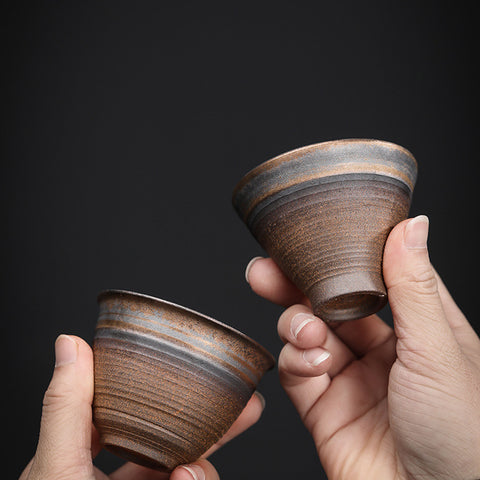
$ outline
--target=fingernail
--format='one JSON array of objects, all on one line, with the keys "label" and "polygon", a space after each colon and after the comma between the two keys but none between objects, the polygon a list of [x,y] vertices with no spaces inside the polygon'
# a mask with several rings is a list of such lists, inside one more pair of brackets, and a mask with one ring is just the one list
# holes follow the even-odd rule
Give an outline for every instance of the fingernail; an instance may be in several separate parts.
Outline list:
[{"label": "fingernail", "polygon": [[78,346],[75,340],[68,335],[62,334],[56,339],[55,346],[55,367],[75,363],[77,358],[78,350]]},{"label": "fingernail", "polygon": [[249,278],[248,278],[250,270],[254,263],[258,260],[264,258],[260,256],[258,256],[251,259],[246,268],[245,273],[245,278],[248,284],[249,282]]},{"label": "fingernail", "polygon": [[427,244],[428,233],[429,227],[429,220],[427,216],[423,215],[419,215],[408,222],[405,228],[404,241],[406,247],[410,249],[421,249],[426,248]]},{"label": "fingernail", "polygon": [[205,474],[202,468],[198,465],[184,465],[179,468],[182,468],[189,472],[190,475],[193,480],[205,480]]},{"label": "fingernail", "polygon": [[323,362],[330,357],[330,353],[320,348],[316,348],[312,349],[306,350],[303,353],[303,357],[306,362],[307,363],[312,366],[318,366]]},{"label": "fingernail", "polygon": [[260,392],[256,391],[254,393],[260,401],[262,405],[262,410],[264,410],[265,409],[266,401],[264,397]]},{"label": "fingernail", "polygon": [[308,324],[316,320],[316,319],[313,315],[306,313],[297,313],[292,319],[290,329],[292,334],[294,338],[297,338],[302,329]]}]

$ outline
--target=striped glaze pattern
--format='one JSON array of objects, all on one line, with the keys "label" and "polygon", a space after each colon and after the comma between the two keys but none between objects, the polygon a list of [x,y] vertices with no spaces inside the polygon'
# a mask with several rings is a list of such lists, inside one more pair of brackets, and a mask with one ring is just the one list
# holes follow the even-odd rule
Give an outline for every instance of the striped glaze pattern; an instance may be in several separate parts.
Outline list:
[{"label": "striped glaze pattern", "polygon": [[417,165],[413,156],[403,147],[384,141],[355,139],[329,142],[303,147],[276,157],[255,168],[242,179],[234,190],[233,205],[261,245],[299,289],[310,299],[315,314],[330,322],[359,318],[377,312],[387,303],[387,295],[382,276],[382,256],[386,239],[393,226],[407,217],[417,173]]},{"label": "striped glaze pattern", "polygon": [[130,292],[111,290],[99,295],[100,312],[94,339],[95,387],[93,411],[95,424],[105,448],[128,460],[169,473],[178,465],[194,461],[219,440],[242,411],[264,373],[274,365],[273,357],[261,346],[240,332],[210,318],[180,306],[151,297]]}]

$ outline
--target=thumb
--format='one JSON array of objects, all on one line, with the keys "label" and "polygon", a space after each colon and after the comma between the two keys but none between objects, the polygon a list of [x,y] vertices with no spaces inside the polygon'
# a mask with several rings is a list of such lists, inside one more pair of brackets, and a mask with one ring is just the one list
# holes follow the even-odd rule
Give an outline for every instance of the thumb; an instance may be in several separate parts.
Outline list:
[{"label": "thumb", "polygon": [[92,406],[93,392],[93,358],[92,351],[86,342],[79,337],[60,335],[55,342],[55,353],[56,361],[53,376],[44,397],[39,440],[36,452],[30,473],[30,478],[54,478],[58,475],[62,478],[88,478],[93,472],[91,453]]},{"label": "thumb", "polygon": [[427,247],[429,220],[424,214],[400,223],[392,230],[386,242],[383,265],[385,282],[388,290],[389,301],[394,320],[395,332],[398,340],[397,347],[397,354],[400,360],[407,360],[406,355],[411,359],[413,353],[415,363],[424,360],[431,366],[432,361],[441,361],[457,353],[458,347],[444,312],[438,289],[435,272],[430,262]]}]

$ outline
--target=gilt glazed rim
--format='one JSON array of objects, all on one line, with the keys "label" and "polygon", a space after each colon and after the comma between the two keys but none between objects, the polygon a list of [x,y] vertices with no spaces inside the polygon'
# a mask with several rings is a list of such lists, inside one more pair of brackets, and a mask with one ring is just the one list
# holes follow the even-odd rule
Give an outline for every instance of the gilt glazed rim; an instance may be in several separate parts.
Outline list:
[{"label": "gilt glazed rim", "polygon": [[[327,141],[296,148],[274,157],[258,165],[246,173],[233,189],[232,200],[234,206],[245,222],[254,208],[266,199],[280,192],[301,188],[312,183],[333,181],[347,175],[353,176],[358,175],[387,179],[403,185],[412,194],[416,180],[418,168],[417,160],[410,151],[399,145],[388,141],[372,139],[353,138]],[[358,153],[354,149],[359,149]]]},{"label": "gilt glazed rim", "polygon": [[149,295],[121,289],[107,289],[100,292],[97,297],[97,302],[100,303],[106,298],[111,297],[125,297],[139,300],[146,300],[156,305],[172,307],[189,314],[198,317],[209,325],[209,323],[221,328],[255,347],[269,362],[269,369],[273,368],[276,362],[274,356],[264,347],[259,343],[244,333],[226,324],[204,314],[184,306],[168,301]]}]

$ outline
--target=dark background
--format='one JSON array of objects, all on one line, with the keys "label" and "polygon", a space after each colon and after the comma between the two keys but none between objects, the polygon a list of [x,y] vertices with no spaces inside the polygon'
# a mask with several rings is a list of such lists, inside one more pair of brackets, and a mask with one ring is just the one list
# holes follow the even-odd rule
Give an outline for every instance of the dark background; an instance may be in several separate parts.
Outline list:
[{"label": "dark background", "polygon": [[[157,296],[201,311],[244,331],[278,355],[281,345],[276,334],[276,321],[281,309],[255,296],[244,281],[244,268],[251,257],[264,254],[231,208],[230,197],[235,183],[251,168],[277,154],[307,144],[339,138],[364,137],[393,141],[413,151],[420,168],[411,214],[428,214],[431,221],[429,245],[432,259],[460,306],[478,328],[474,294],[478,262],[475,226],[478,222],[475,168],[478,164],[474,147],[478,130],[478,78],[473,74],[479,52],[473,47],[475,20],[470,4],[433,2],[195,2],[39,2],[13,2],[1,11],[2,47],[1,149],[2,245],[1,330],[6,409],[3,427],[9,455],[6,478],[16,478],[35,450],[43,394],[52,373],[54,339],[62,332],[80,335],[91,343],[97,314],[96,294],[104,288],[123,288]],[[268,405],[260,422],[211,458],[224,479],[323,478],[312,442],[282,390],[275,373],[269,373],[260,386]],[[101,454],[98,464],[108,469],[120,463],[109,454]]]}]

